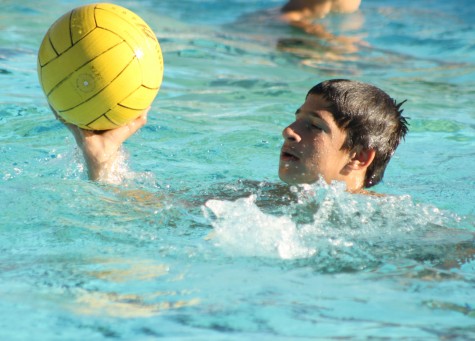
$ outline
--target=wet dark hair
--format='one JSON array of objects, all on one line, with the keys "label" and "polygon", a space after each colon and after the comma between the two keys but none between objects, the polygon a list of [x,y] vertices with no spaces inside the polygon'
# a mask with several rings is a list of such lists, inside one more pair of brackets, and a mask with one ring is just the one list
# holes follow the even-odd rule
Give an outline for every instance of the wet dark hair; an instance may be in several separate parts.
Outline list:
[{"label": "wet dark hair", "polygon": [[400,142],[405,136],[408,130],[408,121],[402,114],[401,106],[405,101],[398,103],[382,90],[372,85],[366,83],[344,79],[334,79],[322,82],[316,85],[308,92],[307,96],[311,94],[321,95],[332,104],[328,110],[332,113],[337,126],[347,132],[347,137],[342,148],[346,150],[352,150],[359,148],[375,150],[375,158],[366,171],[364,186],[369,187],[374,186],[382,180],[386,167]]}]

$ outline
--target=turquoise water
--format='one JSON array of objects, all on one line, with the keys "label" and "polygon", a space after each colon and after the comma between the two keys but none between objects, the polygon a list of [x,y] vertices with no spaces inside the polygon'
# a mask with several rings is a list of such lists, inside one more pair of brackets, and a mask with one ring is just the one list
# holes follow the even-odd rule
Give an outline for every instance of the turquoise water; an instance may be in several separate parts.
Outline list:
[{"label": "turquoise water", "polygon": [[[366,46],[351,54],[334,51],[321,42],[269,19],[263,11],[280,6],[280,1],[237,0],[219,1],[116,1],[141,15],[155,31],[164,51],[165,73],[163,85],[150,113],[148,125],[126,143],[117,184],[101,184],[88,182],[81,158],[68,131],[51,115],[36,77],[36,55],[45,31],[56,18],[84,1],[12,1],[0,1],[0,340],[120,340],[187,339],[193,340],[398,339],[475,339],[475,262],[473,258],[475,223],[475,110],[472,105],[475,92],[475,7],[470,0],[448,1],[364,0],[359,13],[346,16],[331,16],[322,21],[330,32],[362,39]],[[404,107],[411,124],[409,134],[392,159],[378,192],[392,194],[382,198],[349,195],[337,184],[288,188],[276,177],[282,129],[290,123],[308,88],[326,78],[348,77],[376,84],[399,100],[408,99]]]}]

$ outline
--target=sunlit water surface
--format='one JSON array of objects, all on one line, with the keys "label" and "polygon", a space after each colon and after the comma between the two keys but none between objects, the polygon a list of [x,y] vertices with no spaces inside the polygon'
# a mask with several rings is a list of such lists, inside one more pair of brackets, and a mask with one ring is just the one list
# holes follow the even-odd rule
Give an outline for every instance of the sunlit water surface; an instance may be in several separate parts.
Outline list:
[{"label": "sunlit water surface", "polygon": [[[475,339],[475,263],[473,259],[475,224],[475,112],[472,104],[475,93],[475,7],[470,0],[453,1],[364,0],[360,12],[347,16],[330,16],[323,21],[328,30],[338,35],[357,37],[365,43],[357,52],[346,53],[270,19],[265,11],[281,5],[280,1],[237,0],[221,1],[116,1],[141,15],[156,32],[165,56],[165,79],[145,127],[126,143],[115,185],[88,182],[81,157],[68,131],[51,115],[36,77],[36,55],[45,31],[56,18],[84,1],[8,1],[1,1],[0,28],[0,340],[94,340],[117,339],[149,340],[157,338],[204,340],[242,339],[276,340],[348,338]],[[291,187],[281,184],[276,174],[282,129],[290,123],[308,88],[327,78],[350,78],[374,83],[399,100],[407,99],[405,114],[410,117],[410,132],[392,159],[383,182],[374,189],[389,196],[373,197],[346,194],[340,184]]]}]

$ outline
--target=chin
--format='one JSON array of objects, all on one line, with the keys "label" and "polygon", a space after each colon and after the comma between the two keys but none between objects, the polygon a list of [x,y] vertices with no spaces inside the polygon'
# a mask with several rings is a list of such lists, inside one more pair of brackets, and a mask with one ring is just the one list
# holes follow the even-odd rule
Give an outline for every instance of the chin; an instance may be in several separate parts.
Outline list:
[{"label": "chin", "polygon": [[307,183],[304,181],[295,176],[291,176],[293,175],[286,172],[279,172],[279,176],[280,180],[284,182],[289,185],[295,185]]},{"label": "chin", "polygon": [[280,180],[290,185],[296,184],[294,177],[293,177],[284,169],[279,168],[279,173],[278,173]]}]

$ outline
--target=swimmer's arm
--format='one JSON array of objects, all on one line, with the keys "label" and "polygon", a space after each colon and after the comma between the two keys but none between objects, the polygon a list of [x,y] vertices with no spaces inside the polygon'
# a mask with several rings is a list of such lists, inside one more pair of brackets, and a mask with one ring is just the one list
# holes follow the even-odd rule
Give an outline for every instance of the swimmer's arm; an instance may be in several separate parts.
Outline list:
[{"label": "swimmer's arm", "polygon": [[150,108],[147,108],[138,118],[126,125],[115,129],[103,131],[93,131],[82,129],[74,125],[63,122],[73,135],[78,146],[82,152],[87,167],[89,179],[95,181],[103,179],[107,179],[112,171],[112,168],[117,159],[120,148],[123,142],[145,125],[147,120],[147,114]]}]

